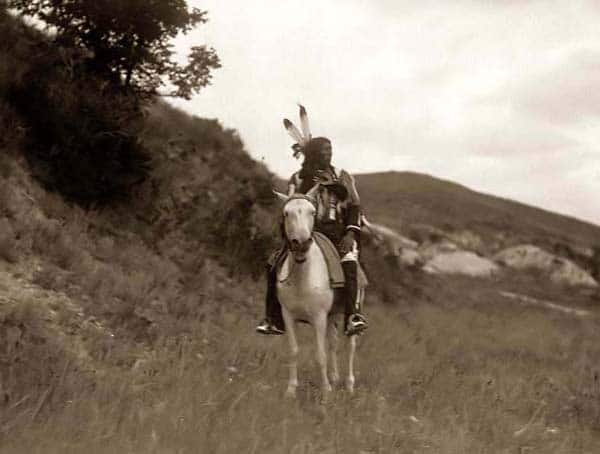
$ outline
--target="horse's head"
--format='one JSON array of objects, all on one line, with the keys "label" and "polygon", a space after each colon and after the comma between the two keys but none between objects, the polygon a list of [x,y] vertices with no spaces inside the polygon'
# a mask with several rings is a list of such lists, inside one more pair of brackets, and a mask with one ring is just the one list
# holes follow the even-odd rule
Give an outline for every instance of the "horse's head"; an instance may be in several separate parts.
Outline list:
[{"label": "horse's head", "polygon": [[307,194],[295,194],[288,196],[275,191],[275,194],[284,202],[282,211],[283,215],[285,234],[290,250],[294,255],[297,261],[302,261],[303,255],[305,254],[312,243],[312,235],[316,214],[316,202],[314,198],[319,185],[315,185]]}]

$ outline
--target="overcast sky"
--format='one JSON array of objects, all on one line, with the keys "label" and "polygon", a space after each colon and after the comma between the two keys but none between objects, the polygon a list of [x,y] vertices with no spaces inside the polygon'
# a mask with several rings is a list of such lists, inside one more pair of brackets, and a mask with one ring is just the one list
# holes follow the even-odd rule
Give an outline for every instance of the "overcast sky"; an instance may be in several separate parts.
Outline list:
[{"label": "overcast sky", "polygon": [[263,160],[273,172],[286,177],[300,166],[292,157],[291,140],[281,124],[284,116],[297,123],[297,101],[308,109],[313,135],[327,135],[333,142],[335,164],[355,173],[394,170],[418,171],[457,182],[476,190],[521,201],[600,224],[600,1],[464,0],[432,1],[414,0],[257,0],[253,1],[191,0],[187,3],[208,11],[210,21],[180,41],[178,47],[205,43],[216,48],[224,66],[215,72],[213,83],[191,101],[174,103],[197,116],[219,119],[224,126],[237,129],[252,157]]}]

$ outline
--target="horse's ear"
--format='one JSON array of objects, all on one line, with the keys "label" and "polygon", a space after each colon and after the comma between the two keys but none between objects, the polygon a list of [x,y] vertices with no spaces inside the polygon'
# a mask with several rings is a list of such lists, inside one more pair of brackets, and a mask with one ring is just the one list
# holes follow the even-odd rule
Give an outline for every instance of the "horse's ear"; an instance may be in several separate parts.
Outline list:
[{"label": "horse's ear", "polygon": [[273,192],[281,201],[286,202],[289,198],[288,196],[284,194],[277,191],[273,190]]},{"label": "horse's ear", "polygon": [[318,183],[314,185],[305,195],[310,198],[315,198],[315,197],[320,185]]}]

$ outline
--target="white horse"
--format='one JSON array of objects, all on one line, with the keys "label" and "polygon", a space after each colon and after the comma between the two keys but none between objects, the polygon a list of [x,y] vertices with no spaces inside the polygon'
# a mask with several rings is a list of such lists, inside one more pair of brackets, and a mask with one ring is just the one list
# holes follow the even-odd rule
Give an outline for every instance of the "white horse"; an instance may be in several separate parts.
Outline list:
[{"label": "white horse", "polygon": [[[323,395],[328,394],[332,389],[331,383],[335,384],[340,380],[337,359],[338,334],[334,315],[344,315],[344,305],[333,304],[336,300],[334,290],[330,286],[328,270],[325,258],[320,248],[313,240],[313,231],[316,215],[316,203],[313,197],[318,189],[316,185],[306,195],[296,194],[289,196],[275,192],[280,199],[284,201],[283,212],[286,238],[288,242],[290,251],[278,274],[277,290],[291,351],[289,380],[286,395],[294,397],[298,386],[297,365],[297,358],[299,350],[295,328],[296,321],[306,322],[313,326],[315,330],[317,349],[317,362],[320,367]],[[356,346],[356,336],[350,336],[349,341],[349,355],[346,387],[351,393],[354,389],[354,361]],[[328,376],[327,345],[331,356],[331,382]],[[359,289],[361,301],[365,293]]]}]

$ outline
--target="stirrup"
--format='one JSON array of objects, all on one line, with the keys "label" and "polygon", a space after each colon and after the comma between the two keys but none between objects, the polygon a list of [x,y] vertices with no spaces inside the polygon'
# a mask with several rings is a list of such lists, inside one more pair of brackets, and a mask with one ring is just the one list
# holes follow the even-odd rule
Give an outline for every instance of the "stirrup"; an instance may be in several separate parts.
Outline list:
[{"label": "stirrup", "polygon": [[347,322],[347,326],[345,332],[346,336],[351,336],[356,335],[361,333],[368,328],[368,323],[363,315],[358,313],[356,313],[349,316]]},{"label": "stirrup", "polygon": [[265,318],[256,328],[256,332],[261,334],[268,335],[282,335],[286,332],[285,331],[278,328],[273,324],[271,323],[266,319]]}]

